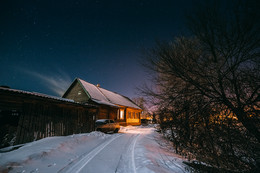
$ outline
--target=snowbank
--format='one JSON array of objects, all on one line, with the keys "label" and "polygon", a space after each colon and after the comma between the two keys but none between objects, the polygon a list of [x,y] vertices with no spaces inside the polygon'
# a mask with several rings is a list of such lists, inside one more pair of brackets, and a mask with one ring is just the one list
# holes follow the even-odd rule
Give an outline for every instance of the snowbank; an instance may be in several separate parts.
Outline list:
[{"label": "snowbank", "polygon": [[106,134],[96,131],[89,133],[72,135],[70,136],[48,137],[34,142],[28,143],[16,150],[4,153],[0,153],[0,172],[20,172],[24,173],[28,172],[32,173],[37,172],[67,172],[70,170],[74,170],[93,173],[100,168],[101,172],[109,173],[110,172],[126,173],[130,172],[137,173],[153,173],[162,172],[166,173],[179,172],[187,172],[183,163],[183,158],[172,151],[169,144],[162,136],[161,134],[157,133],[155,128],[150,126],[129,126],[121,128],[118,134]]},{"label": "snowbank", "polygon": [[[0,172],[4,169],[14,167],[18,167],[23,164],[38,159],[44,159],[45,156],[50,155],[54,153],[60,152],[65,153],[71,153],[75,152],[76,148],[78,148],[82,147],[85,143],[98,138],[101,140],[104,139],[109,138],[111,135],[100,132],[94,131],[95,132],[73,135],[68,136],[48,137],[34,142],[28,143],[16,150],[4,153],[0,153]],[[2,149],[3,152],[6,149]]]}]

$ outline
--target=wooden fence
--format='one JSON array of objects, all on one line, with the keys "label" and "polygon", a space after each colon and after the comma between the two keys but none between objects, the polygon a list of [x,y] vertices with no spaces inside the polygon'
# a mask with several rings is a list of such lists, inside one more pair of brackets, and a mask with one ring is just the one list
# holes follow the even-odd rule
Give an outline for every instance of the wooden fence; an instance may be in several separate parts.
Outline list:
[{"label": "wooden fence", "polygon": [[98,110],[96,106],[76,103],[69,100],[64,99],[40,94],[8,89],[0,88],[0,132],[1,148],[10,145],[25,143],[52,136],[61,136],[82,133],[90,132],[94,130],[94,124]]}]

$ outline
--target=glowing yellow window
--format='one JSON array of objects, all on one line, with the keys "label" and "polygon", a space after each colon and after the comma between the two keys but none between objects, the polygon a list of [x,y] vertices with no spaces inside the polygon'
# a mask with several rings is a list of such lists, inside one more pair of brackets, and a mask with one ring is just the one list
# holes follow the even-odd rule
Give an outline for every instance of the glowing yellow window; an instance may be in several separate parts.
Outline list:
[{"label": "glowing yellow window", "polygon": [[120,119],[124,119],[124,110],[120,110]]}]

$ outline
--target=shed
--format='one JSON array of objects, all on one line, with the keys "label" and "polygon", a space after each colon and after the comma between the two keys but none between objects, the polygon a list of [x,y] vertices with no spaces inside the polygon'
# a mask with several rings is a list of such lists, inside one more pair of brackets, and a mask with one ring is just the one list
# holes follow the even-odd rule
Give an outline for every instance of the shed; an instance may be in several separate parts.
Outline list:
[{"label": "shed", "polygon": [[25,143],[51,136],[71,135],[72,134],[90,132],[94,130],[94,123],[98,109],[96,105],[76,103],[72,100],[59,97],[51,96],[39,93],[5,88],[0,87],[0,138],[1,144],[0,148],[10,145]]}]

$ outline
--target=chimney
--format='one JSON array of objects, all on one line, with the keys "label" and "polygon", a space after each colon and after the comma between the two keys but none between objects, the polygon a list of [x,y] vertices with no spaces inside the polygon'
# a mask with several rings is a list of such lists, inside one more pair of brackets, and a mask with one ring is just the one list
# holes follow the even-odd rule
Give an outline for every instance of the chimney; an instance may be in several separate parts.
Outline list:
[{"label": "chimney", "polygon": [[100,87],[100,84],[95,85],[98,87]]}]

